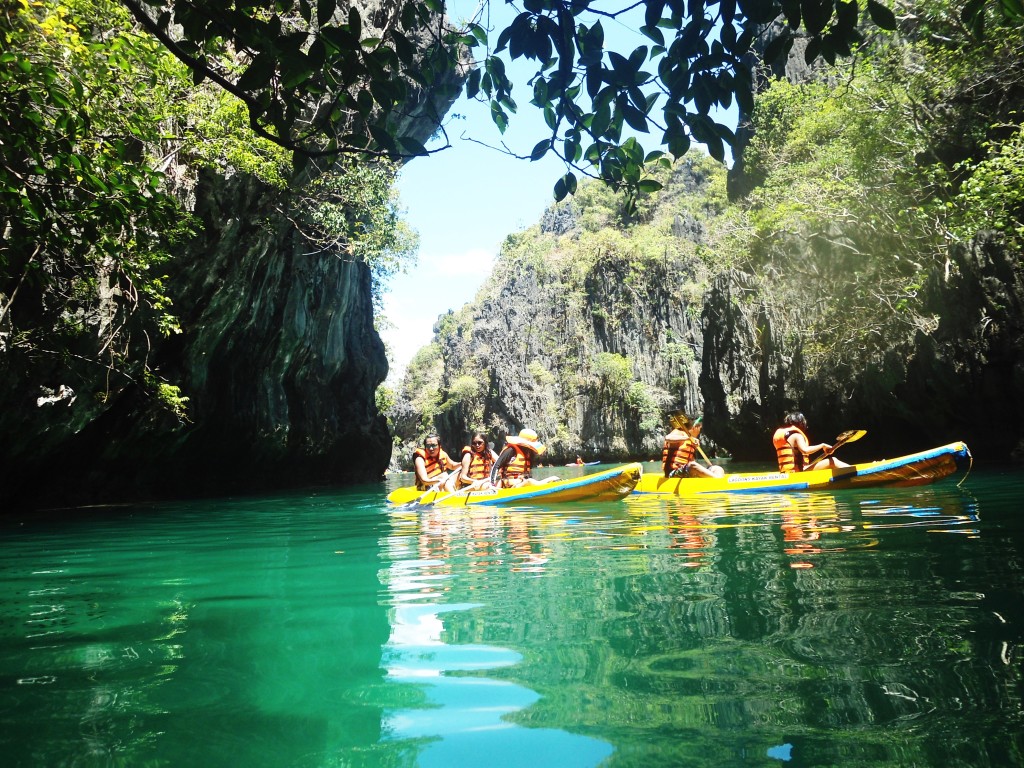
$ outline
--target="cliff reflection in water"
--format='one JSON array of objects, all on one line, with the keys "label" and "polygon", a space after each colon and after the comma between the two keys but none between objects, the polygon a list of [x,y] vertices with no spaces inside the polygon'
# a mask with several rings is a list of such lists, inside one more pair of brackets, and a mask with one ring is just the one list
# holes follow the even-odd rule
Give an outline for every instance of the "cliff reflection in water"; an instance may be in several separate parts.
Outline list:
[{"label": "cliff reflection in water", "polygon": [[[790,752],[805,765],[859,759],[882,765],[930,764],[949,749],[973,765],[996,764],[989,755],[1015,749],[1012,739],[998,739],[1008,711],[1020,718],[1018,663],[1020,636],[1006,630],[1004,596],[986,597],[986,585],[1006,582],[994,561],[992,573],[978,573],[976,553],[962,548],[982,546],[976,501],[955,487],[832,494],[649,500],[556,510],[430,510],[420,516],[392,514],[391,554],[416,566],[434,642],[509,654],[485,672],[488,686],[502,680],[533,693],[501,708],[502,722],[572,734],[596,734],[614,746],[613,765],[729,763],[751,753],[771,757]],[[442,678],[460,667],[446,666],[447,650],[433,662]],[[422,706],[451,706],[437,690]],[[417,591],[409,582],[403,603]],[[388,646],[404,659],[401,643]]]}]

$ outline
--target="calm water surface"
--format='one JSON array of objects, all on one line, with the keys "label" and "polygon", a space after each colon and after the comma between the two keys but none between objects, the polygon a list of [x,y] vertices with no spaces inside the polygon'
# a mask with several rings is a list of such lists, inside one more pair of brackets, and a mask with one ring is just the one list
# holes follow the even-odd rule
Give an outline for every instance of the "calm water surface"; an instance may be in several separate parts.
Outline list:
[{"label": "calm water surface", "polygon": [[390,509],[384,492],[409,478],[343,491],[78,511],[74,516],[3,523],[0,556],[0,763],[6,766],[559,766],[1024,766],[1024,598],[1024,540],[1019,491],[1024,473],[975,472],[961,488],[950,482],[918,489],[676,501],[639,501],[545,509]]}]

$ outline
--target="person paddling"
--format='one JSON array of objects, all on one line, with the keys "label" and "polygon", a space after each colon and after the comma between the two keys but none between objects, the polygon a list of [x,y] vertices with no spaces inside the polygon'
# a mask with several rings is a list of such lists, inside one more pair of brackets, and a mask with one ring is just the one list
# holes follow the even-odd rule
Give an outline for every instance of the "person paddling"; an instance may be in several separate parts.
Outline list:
[{"label": "person paddling", "polygon": [[417,489],[424,491],[431,490],[439,490],[450,478],[449,470],[455,470],[459,467],[440,446],[440,440],[438,434],[430,434],[425,438],[423,448],[416,449],[413,460]]},{"label": "person paddling", "polygon": [[846,468],[849,464],[830,456],[808,465],[808,456],[822,450],[831,450],[832,445],[825,443],[810,446],[807,434],[807,420],[801,412],[792,412],[784,418],[783,426],[776,430],[773,436],[773,444],[776,450],[780,472],[797,472],[817,469],[838,468]]},{"label": "person paddling", "polygon": [[702,430],[702,416],[691,421],[687,416],[680,414],[672,417],[673,430],[666,436],[663,448],[662,459],[664,477],[722,477],[725,473],[722,467],[715,465],[706,467],[695,461],[695,454],[699,447],[699,437]]},{"label": "person paddling", "polygon": [[538,457],[545,452],[546,448],[534,430],[526,428],[520,431],[518,436],[510,435],[506,436],[506,446],[491,469],[490,482],[497,487],[509,488],[547,483],[557,480],[557,477],[549,477],[539,481],[532,477],[531,471]]}]

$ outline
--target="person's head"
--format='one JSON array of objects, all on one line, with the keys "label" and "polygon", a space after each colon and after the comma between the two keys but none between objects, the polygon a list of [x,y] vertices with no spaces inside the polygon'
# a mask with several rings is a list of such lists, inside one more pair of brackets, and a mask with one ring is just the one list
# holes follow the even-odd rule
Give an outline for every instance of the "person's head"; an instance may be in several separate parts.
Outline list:
[{"label": "person's head", "polygon": [[485,434],[481,432],[476,432],[471,436],[470,446],[473,453],[484,453],[487,449],[487,438]]},{"label": "person's head", "polygon": [[428,454],[429,455],[434,455],[438,453],[440,449],[440,442],[438,434],[429,434],[424,441],[424,447]]},{"label": "person's head", "polygon": [[801,412],[795,411],[786,415],[784,422],[784,426],[794,426],[802,430],[806,431],[807,427],[806,417]]},{"label": "person's head", "polygon": [[542,454],[547,448],[540,442],[537,434],[533,429],[525,428],[520,431],[518,436],[508,435],[506,438],[506,442],[511,445],[516,445],[527,448],[531,450],[538,455]]}]

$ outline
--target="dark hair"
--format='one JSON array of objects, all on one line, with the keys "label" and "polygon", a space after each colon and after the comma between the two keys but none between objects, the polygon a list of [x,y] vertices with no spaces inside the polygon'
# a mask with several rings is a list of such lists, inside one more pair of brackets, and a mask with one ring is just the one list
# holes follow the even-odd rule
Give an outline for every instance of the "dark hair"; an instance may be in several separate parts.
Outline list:
[{"label": "dark hair", "polygon": [[440,446],[440,440],[439,436],[435,433],[429,433],[424,439],[423,443],[426,445],[426,443],[432,440],[436,441]]},{"label": "dark hair", "polygon": [[802,412],[795,411],[786,415],[783,424],[786,426],[795,426],[802,429],[806,429],[807,425],[806,419]]},{"label": "dark hair", "polygon": [[479,439],[483,441],[485,451],[489,446],[487,437],[484,433],[480,432],[476,432],[471,435],[470,445],[472,448],[472,441]]}]

